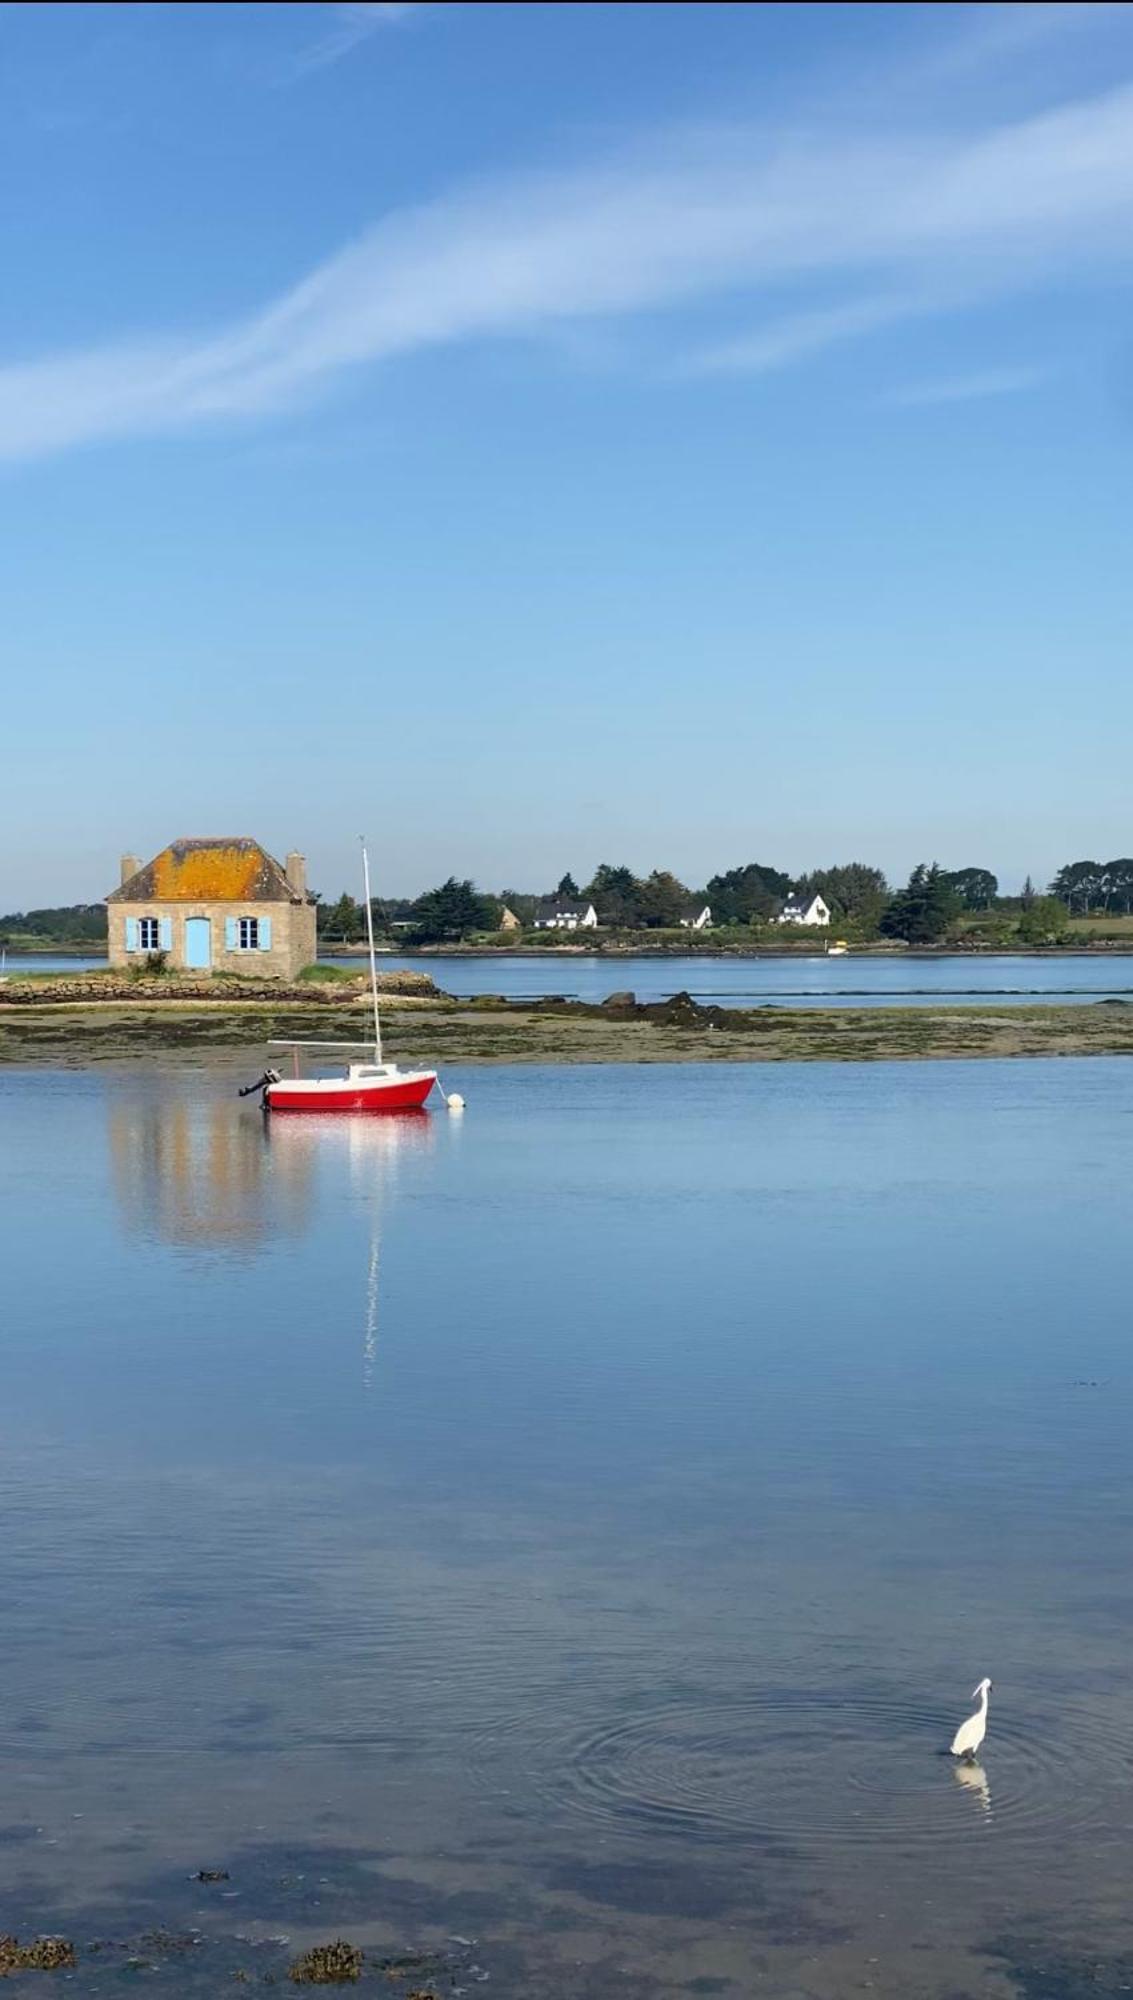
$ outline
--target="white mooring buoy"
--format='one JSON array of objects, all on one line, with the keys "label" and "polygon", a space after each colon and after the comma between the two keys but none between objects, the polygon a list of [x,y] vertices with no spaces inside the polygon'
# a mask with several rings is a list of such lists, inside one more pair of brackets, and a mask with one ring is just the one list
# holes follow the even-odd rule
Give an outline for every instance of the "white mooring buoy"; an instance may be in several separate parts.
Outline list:
[{"label": "white mooring buoy", "polygon": [[452,1093],[446,1096],[446,1103],[447,1109],[451,1112],[463,1112],[465,1105],[465,1101],[462,1095],[458,1093]]}]

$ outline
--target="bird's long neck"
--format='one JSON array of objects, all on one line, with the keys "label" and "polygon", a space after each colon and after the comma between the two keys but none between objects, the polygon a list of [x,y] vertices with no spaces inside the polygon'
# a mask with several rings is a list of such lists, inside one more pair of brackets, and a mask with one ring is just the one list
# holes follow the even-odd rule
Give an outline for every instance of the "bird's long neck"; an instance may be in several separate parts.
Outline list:
[{"label": "bird's long neck", "polygon": [[988,1708],[988,1688],[982,1687],[979,1693],[979,1713],[985,1716]]}]

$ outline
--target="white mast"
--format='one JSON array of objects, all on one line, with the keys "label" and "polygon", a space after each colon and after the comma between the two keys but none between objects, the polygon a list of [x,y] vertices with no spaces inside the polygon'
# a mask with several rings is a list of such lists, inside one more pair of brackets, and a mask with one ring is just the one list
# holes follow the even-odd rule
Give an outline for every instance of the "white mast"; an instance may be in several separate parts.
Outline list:
[{"label": "white mast", "polygon": [[374,1021],[375,1059],[379,1064],[382,1060],[382,1051],[377,979],[368,859],[364,836],[360,836],[362,852],[366,919]]}]

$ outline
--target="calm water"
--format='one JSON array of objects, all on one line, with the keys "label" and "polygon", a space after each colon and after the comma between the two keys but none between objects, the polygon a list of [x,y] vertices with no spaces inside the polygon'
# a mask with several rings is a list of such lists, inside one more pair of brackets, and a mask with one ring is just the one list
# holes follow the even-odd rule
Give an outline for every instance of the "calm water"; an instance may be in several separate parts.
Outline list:
[{"label": "calm water", "polygon": [[[814,956],[789,960],[755,959],[565,956],[487,957],[429,955],[413,958],[381,954],[380,970],[427,970],[445,990],[461,996],[497,992],[513,998],[557,993],[598,1003],[614,990],[632,988],[639,1000],[657,1000],[685,987],[701,1001],[727,1005],[841,1006],[977,1004],[990,998],[1024,1004],[1089,1002],[1108,997],[1133,998],[1133,955],[1032,957],[1004,955],[917,959]],[[105,965],[105,958],[68,959],[47,956],[10,961],[10,970],[79,970]],[[328,955],[328,962],[345,964],[365,973],[365,958]]]},{"label": "calm water", "polygon": [[[1111,1062],[466,1070],[466,1116],[264,1123],[232,1096],[248,1055],[78,1074],[0,1072],[3,1699],[0,1703],[0,1929],[65,1928],[81,1942],[162,1921],[220,1939],[351,1937],[385,1947],[473,1939],[465,1983],[509,1996],[957,1996],[1117,1994],[1133,1848],[1133,1643],[1129,1190],[1133,1065]],[[997,1684],[983,1768],[959,1776],[939,1752],[985,1671]],[[68,1990],[103,1992],[108,1962],[87,1956]],[[221,1991],[185,1964],[164,1990]],[[199,1867],[227,1867],[231,1881],[206,1891],[187,1879]]]},{"label": "calm water", "polygon": [[599,1002],[613,990],[632,989],[639,1000],[657,1000],[685,987],[700,1000],[725,1005],[860,1006],[977,1002],[991,997],[1025,1003],[1091,1001],[1110,996],[1133,996],[1133,956],[1036,958],[1013,956],[918,959],[816,956],[789,960],[691,956],[684,958],[571,956],[486,959],[434,956],[405,959],[382,956],[381,969],[426,969],[445,990],[460,995],[497,992],[516,997],[554,993]]}]

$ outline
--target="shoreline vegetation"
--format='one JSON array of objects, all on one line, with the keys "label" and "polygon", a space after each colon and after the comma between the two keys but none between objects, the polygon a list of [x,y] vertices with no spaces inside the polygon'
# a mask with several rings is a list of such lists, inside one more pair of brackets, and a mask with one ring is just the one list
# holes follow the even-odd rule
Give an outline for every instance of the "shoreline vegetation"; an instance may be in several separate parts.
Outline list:
[{"label": "shoreline vegetation", "polygon": [[[753,942],[749,934],[724,929],[676,936],[648,932],[619,937],[590,933],[586,942],[577,941],[575,934],[549,934],[496,942],[461,940],[424,944],[382,943],[375,948],[378,960],[391,957],[425,961],[437,958],[525,959],[598,957],[611,959],[715,957],[760,960],[826,957],[827,943],[836,941],[832,933],[812,931],[779,939]],[[1133,921],[1127,930],[1113,928],[1093,936],[1083,932],[1059,942],[1031,945],[1013,938],[1006,943],[973,930],[929,944],[882,938],[847,943],[845,954],[850,961],[864,957],[932,960],[943,957],[1051,958],[1133,954]],[[9,976],[21,976],[20,960],[33,958],[86,959],[103,956],[102,941],[59,943],[48,939],[5,944]],[[321,939],[319,958],[305,976],[334,971],[345,960],[368,963],[368,947],[361,942],[339,943]]]},{"label": "shoreline vegetation", "polygon": [[[647,952],[667,956],[812,954],[829,943],[868,952],[926,948],[992,952],[1133,948],[1133,858],[1065,863],[1043,893],[1028,877],[1018,895],[1000,895],[996,874],[982,867],[945,870],[936,863],[918,863],[903,887],[891,884],[882,869],[856,860],[796,877],[755,861],[709,877],[703,889],[692,890],[664,868],[640,877],[627,865],[601,864],[582,888],[568,872],[547,897],[513,889],[487,895],[470,879],[450,878],[415,898],[371,896],[370,913],[382,953],[503,955],[586,952],[616,958]],[[86,903],[9,912],[0,916],[0,946],[12,954],[102,952],[107,938],[107,906]],[[333,903],[313,895],[320,953],[362,951],[368,926],[364,907],[346,890]]]},{"label": "shoreline vegetation", "polygon": [[[873,1061],[1133,1055],[1133,1005],[1113,998],[1069,1006],[985,1003],[855,1008],[729,1008],[701,1004],[685,993],[645,1004],[626,991],[596,1004],[553,996],[511,1001],[495,994],[460,1000],[441,992],[424,972],[390,973],[383,977],[383,1039],[390,1057],[428,1060],[431,1065],[502,1063],[548,1065],[693,1062]],[[262,1049],[275,1038],[364,1041],[369,1027],[369,983],[348,977],[281,988],[266,982],[190,981],[174,977],[143,981],[93,976],[9,980],[0,987],[0,1064],[69,1066],[191,1051]]]}]

